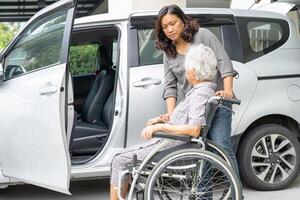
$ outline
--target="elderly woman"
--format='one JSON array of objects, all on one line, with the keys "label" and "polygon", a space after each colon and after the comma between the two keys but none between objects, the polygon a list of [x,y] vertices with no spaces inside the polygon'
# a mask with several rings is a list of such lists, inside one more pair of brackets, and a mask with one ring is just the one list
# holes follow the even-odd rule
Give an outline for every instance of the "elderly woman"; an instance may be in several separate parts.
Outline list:
[{"label": "elderly woman", "polygon": [[[185,59],[186,78],[193,87],[175,109],[169,121],[164,121],[162,117],[157,117],[150,120],[140,135],[145,139],[151,140],[149,142],[136,146],[130,148],[119,154],[114,157],[112,162],[111,185],[110,199],[113,200],[118,199],[117,194],[117,189],[119,173],[124,170],[125,170],[129,163],[131,163],[133,155],[136,154],[138,160],[142,160],[160,143],[166,139],[156,139],[158,138],[151,139],[154,132],[161,131],[176,134],[189,135],[196,138],[199,137],[201,128],[206,124],[204,116],[206,101],[215,94],[216,84],[211,81],[216,77],[217,69],[216,70],[217,61],[212,49],[201,44],[199,45],[190,47]],[[123,198],[126,194],[129,180],[129,177],[125,177],[122,181],[122,192]],[[163,148],[163,150],[182,144],[184,142],[172,140],[170,143]]]}]

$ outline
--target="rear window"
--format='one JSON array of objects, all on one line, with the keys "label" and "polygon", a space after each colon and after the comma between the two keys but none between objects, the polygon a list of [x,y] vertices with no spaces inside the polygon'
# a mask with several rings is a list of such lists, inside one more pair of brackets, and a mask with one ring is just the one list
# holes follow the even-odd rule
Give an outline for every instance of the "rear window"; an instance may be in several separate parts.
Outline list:
[{"label": "rear window", "polygon": [[259,52],[264,50],[273,46],[281,40],[283,36],[283,31],[281,25],[277,23],[267,22],[249,22],[247,26],[247,27],[249,38],[250,45],[251,49],[255,52]]},{"label": "rear window", "polygon": [[243,47],[244,61],[242,62],[248,62],[265,55],[275,50],[284,44],[288,40],[290,33],[290,29],[289,25],[287,21],[283,19],[260,18],[252,17],[254,18],[242,17],[236,17],[237,22],[239,31],[239,36]]}]

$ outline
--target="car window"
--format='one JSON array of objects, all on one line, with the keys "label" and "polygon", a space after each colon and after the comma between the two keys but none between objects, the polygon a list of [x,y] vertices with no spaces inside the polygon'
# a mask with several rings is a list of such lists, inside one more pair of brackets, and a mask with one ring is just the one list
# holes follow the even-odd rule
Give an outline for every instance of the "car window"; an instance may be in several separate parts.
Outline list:
[{"label": "car window", "polygon": [[[159,64],[163,63],[163,52],[157,49],[156,50],[155,44],[156,38],[154,29],[139,29],[138,32],[138,38],[139,58],[139,65],[141,66],[146,65]],[[222,39],[221,29],[218,25],[214,27],[205,27],[207,28],[211,31],[218,37],[221,42],[223,42]]]},{"label": "car window", "polygon": [[255,52],[259,52],[272,46],[277,43],[282,39],[283,35],[283,31],[280,25],[281,24],[270,22],[249,22],[247,26],[247,27],[249,38],[251,49]]},{"label": "car window", "polygon": [[156,49],[155,44],[156,37],[155,36],[155,30],[153,29],[145,29],[143,30],[138,30],[138,39],[139,51],[139,55],[140,65],[146,65],[157,64],[162,63],[163,55],[161,50]]},{"label": "car window", "polygon": [[221,27],[219,26],[212,26],[208,27],[204,27],[210,30],[211,32],[215,34],[222,44],[223,42],[223,40],[221,31]]},{"label": "car window", "polygon": [[64,31],[67,14],[66,12],[62,12],[51,15],[36,22],[29,27],[26,32],[21,35],[21,37],[17,43],[6,57],[4,63],[4,69],[5,79],[9,79],[15,76],[23,73],[32,71],[37,69],[55,64],[59,64],[61,61],[61,56],[62,42],[64,34]]},{"label": "car window", "polygon": [[91,43],[93,44],[88,44],[74,45],[70,47],[70,71],[72,75],[79,75],[93,73],[96,71],[98,64],[98,49],[100,45],[99,43]]},{"label": "car window", "polygon": [[298,33],[299,38],[300,36],[300,7],[297,9],[293,10],[288,13],[288,15],[292,20]]}]

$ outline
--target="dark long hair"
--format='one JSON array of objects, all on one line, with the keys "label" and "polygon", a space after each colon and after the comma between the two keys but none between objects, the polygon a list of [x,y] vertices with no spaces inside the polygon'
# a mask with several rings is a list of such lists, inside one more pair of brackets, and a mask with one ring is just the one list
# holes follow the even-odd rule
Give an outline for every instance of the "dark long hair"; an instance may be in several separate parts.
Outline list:
[{"label": "dark long hair", "polygon": [[198,22],[195,20],[191,20],[178,6],[173,4],[173,5],[166,6],[164,7],[159,11],[157,19],[155,23],[156,37],[157,38],[156,43],[156,48],[160,50],[163,50],[166,54],[168,56],[175,58],[177,54],[175,45],[173,43],[165,34],[162,29],[161,23],[162,17],[163,17],[167,14],[171,14],[175,15],[181,19],[183,21],[184,25],[184,29],[181,36],[185,42],[192,42],[193,38],[193,37],[198,30],[199,26]]}]

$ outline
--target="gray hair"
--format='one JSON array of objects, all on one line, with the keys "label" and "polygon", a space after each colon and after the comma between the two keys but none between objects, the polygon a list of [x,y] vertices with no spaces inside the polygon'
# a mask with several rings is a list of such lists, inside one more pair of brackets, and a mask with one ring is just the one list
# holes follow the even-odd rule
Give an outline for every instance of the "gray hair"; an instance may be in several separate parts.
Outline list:
[{"label": "gray hair", "polygon": [[195,71],[195,78],[200,81],[208,80],[209,81],[213,81],[217,73],[217,67],[216,69],[217,64],[217,60],[214,53],[212,49],[202,44],[198,45],[194,45],[190,46],[188,53],[186,54],[185,63],[185,67],[186,71],[193,70]]}]

